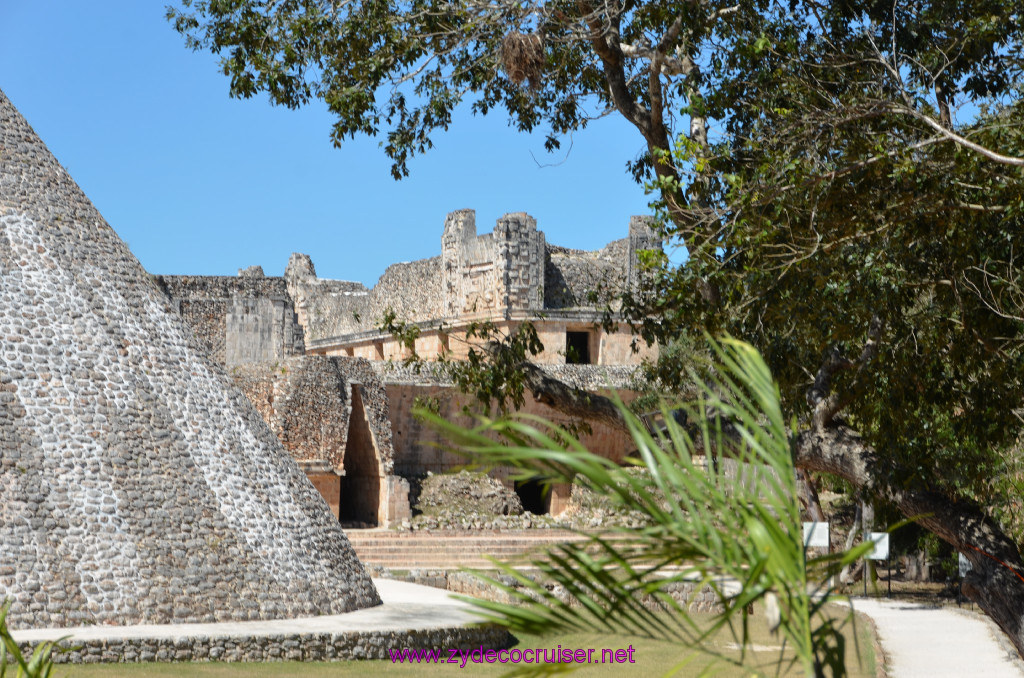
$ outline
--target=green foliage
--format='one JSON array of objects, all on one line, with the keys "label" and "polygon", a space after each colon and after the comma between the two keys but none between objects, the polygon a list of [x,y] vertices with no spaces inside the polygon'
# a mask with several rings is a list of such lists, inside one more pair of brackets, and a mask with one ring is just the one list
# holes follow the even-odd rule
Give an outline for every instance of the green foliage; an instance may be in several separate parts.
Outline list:
[{"label": "green foliage", "polygon": [[11,635],[6,623],[6,619],[11,606],[11,601],[4,601],[0,606],[0,678],[5,678],[8,674],[8,669],[13,666],[16,670],[13,678],[48,678],[52,675],[53,667],[52,655],[54,651],[64,651],[56,647],[60,641],[48,641],[37,646],[30,657],[26,659],[20,650],[18,644]]},{"label": "green foliage", "polygon": [[[731,169],[743,178],[742,189],[726,191],[721,202],[728,215],[716,241],[717,253],[677,269],[663,268],[650,292],[653,299],[672,299],[671,305],[638,303],[632,310],[651,337],[676,337],[690,327],[705,327],[747,338],[762,350],[780,382],[789,412],[805,414],[804,394],[825,356],[833,351],[854,362],[868,340],[873,322],[880,326],[878,355],[871,362],[840,372],[832,386],[847,397],[844,415],[887,457],[892,475],[907,485],[933,486],[988,502],[995,496],[988,480],[1001,465],[1000,453],[1017,438],[1024,366],[1022,314],[1016,296],[1024,288],[1015,261],[1024,246],[1023,179],[1020,172],[947,144],[914,149],[901,135],[922,135],[923,131],[906,126],[886,131],[865,123],[837,130],[826,142],[817,138],[804,147],[754,148],[752,140],[735,149]],[[977,123],[970,130],[972,138],[1024,157],[1024,108],[1019,103]],[[788,160],[796,154],[829,156],[817,167]],[[712,304],[696,290],[712,284],[720,301]],[[829,178],[858,164],[867,156],[874,161],[839,179]],[[879,155],[865,146],[883,142],[889,145]],[[784,115],[774,126],[797,124]],[[913,172],[901,169],[910,161]]]},{"label": "green foliage", "polygon": [[[585,127],[590,117],[588,97],[606,98],[601,74],[584,42],[579,40],[581,11],[572,1],[533,6],[520,2],[496,3],[485,10],[469,5],[416,0],[399,4],[369,0],[341,3],[302,0],[279,2],[181,0],[177,7],[168,7],[167,16],[192,49],[206,49],[222,56],[221,66],[230,80],[231,96],[248,98],[264,91],[275,104],[295,108],[320,99],[335,117],[331,138],[336,145],[359,134],[374,136],[384,131],[383,150],[393,161],[392,173],[397,179],[408,174],[408,159],[431,148],[434,131],[448,129],[454,109],[471,93],[473,113],[485,114],[498,106],[507,110],[517,130],[528,131],[545,122],[550,131],[546,145],[551,151],[559,146],[558,136]],[[501,60],[506,39],[516,34],[543,34],[541,60],[544,77],[540,88],[522,88]],[[624,31],[630,39],[650,23]]]},{"label": "green foliage", "polygon": [[[621,509],[643,512],[652,522],[643,529],[615,529],[582,542],[557,547],[532,563],[542,575],[538,582],[505,565],[502,571],[523,585],[518,589],[490,580],[514,598],[515,606],[474,600],[485,618],[524,632],[587,631],[679,640],[728,664],[752,661],[749,652],[731,658],[705,641],[716,632],[726,629],[742,648],[749,642],[750,624],[764,622],[748,618],[747,607],[760,600],[779,612],[766,621],[796,653],[796,661],[807,675],[845,675],[846,649],[836,621],[823,610],[830,595],[829,576],[864,552],[863,546],[850,552],[809,558],[805,552],[790,449],[791,427],[786,424],[775,384],[762,358],[747,344],[731,340],[712,346],[718,367],[712,380],[699,382],[699,398],[683,408],[698,430],[694,436],[675,423],[675,418],[665,409],[666,433],[656,438],[623,406],[638,455],[628,461],[646,472],[634,473],[588,451],[563,431],[527,416],[486,421],[469,431],[424,412],[424,416],[453,439],[460,450],[490,464],[507,464],[554,482],[577,482],[609,498]],[[685,601],[675,600],[667,590],[683,581],[711,586],[725,610],[709,628],[695,621]],[[710,471],[693,460],[699,448],[734,458],[747,472],[731,476]],[[572,600],[567,602],[543,585],[546,580],[562,585]],[[495,432],[504,439],[505,445],[493,442]]]},{"label": "green foliage", "polygon": [[[489,410],[493,403],[502,413],[521,408],[525,401],[525,378],[520,365],[545,350],[533,323],[526,321],[517,325],[508,333],[501,332],[492,321],[472,322],[466,332],[466,341],[479,340],[483,348],[470,347],[465,360],[448,361],[449,373],[462,392],[471,394]],[[488,344],[493,343],[497,345],[497,350],[488,350]]]},{"label": "green foliage", "polygon": [[1024,551],[1024,461],[1019,443],[1001,457],[999,466],[990,476],[996,496],[1007,497],[1006,501],[993,506],[991,510],[993,516],[1003,528]]},{"label": "green foliage", "polygon": [[415,344],[422,331],[418,325],[400,319],[395,311],[389,307],[385,311],[379,325],[380,329],[391,334],[402,346],[405,350],[407,357],[403,359],[403,363],[418,369],[420,365]]},{"label": "green foliage", "polygon": [[[1018,2],[971,0],[965,3],[923,2],[910,7],[865,2],[835,3],[805,14],[799,2],[791,18],[772,22],[764,67],[751,64],[746,72],[749,108],[725,122],[725,132],[706,149],[680,142],[671,158],[676,167],[691,168],[682,185],[702,186],[701,199],[682,210],[662,205],[665,232],[675,242],[685,241],[690,255],[684,266],[656,265],[650,286],[628,301],[625,310],[648,340],[677,341],[695,329],[741,337],[757,346],[779,380],[787,413],[809,415],[805,394],[828,355],[839,355],[852,366],[837,373],[831,386],[842,397],[841,417],[864,434],[888,466],[880,470],[898,484],[936,489],[989,504],[1005,504],[1008,492],[988,480],[1003,474],[1003,455],[1019,434],[1019,409],[1024,406],[1022,334],[1024,319],[1018,261],[1024,242],[1024,179],[1019,166],[995,161],[937,131],[935,124],[1007,157],[1024,158],[1024,108],[1019,85],[1024,24]],[[978,107],[960,120],[943,121],[942,105]],[[858,360],[873,331],[877,327],[877,354],[863,363]],[[685,380],[687,373],[667,365],[660,376]]]},{"label": "green foliage", "polygon": [[436,415],[440,413],[441,402],[437,397],[417,395],[414,399],[413,406],[415,410],[424,410]]}]

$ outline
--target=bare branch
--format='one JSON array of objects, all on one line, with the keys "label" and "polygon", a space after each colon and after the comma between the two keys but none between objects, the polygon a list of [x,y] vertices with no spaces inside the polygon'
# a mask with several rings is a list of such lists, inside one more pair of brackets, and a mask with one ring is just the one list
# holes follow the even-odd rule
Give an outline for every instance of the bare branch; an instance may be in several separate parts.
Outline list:
[{"label": "bare branch", "polygon": [[653,62],[656,58],[660,63],[660,73],[667,76],[680,75],[690,75],[696,70],[696,65],[688,55],[682,54],[672,56],[661,53],[656,49],[646,45],[633,45],[625,43],[619,43],[619,49],[624,57],[634,59],[647,59]]},{"label": "bare branch", "polygon": [[1024,158],[1005,155],[989,149],[966,138],[945,127],[941,123],[913,108],[906,106],[892,105],[890,111],[897,113],[904,114],[923,122],[943,136],[957,144],[974,151],[996,162],[1016,167],[1024,167]]}]

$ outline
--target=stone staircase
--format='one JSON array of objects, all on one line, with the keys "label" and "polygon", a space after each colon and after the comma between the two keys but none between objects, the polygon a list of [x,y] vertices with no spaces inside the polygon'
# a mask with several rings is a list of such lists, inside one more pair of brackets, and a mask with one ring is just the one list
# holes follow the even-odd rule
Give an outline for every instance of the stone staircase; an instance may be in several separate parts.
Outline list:
[{"label": "stone staircase", "polygon": [[580,535],[564,530],[472,531],[438,531],[401,532],[385,529],[349,529],[345,532],[362,562],[368,565],[382,566],[394,570],[426,569],[489,568],[494,567],[484,556],[491,556],[505,561],[522,562],[523,555],[546,546],[581,539]]}]

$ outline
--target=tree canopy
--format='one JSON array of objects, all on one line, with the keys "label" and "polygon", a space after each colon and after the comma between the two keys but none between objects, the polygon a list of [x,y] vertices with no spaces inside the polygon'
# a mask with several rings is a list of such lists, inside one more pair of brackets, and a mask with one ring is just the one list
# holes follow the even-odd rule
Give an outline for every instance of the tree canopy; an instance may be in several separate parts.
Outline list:
[{"label": "tree canopy", "polygon": [[[681,267],[652,252],[649,284],[622,307],[646,338],[668,346],[697,331],[742,337],[763,352],[782,389],[783,406],[804,425],[793,446],[798,466],[838,474],[897,505],[970,558],[974,566],[966,587],[1024,652],[1024,566],[1018,545],[996,522],[1006,497],[996,480],[1019,433],[1024,401],[1024,285],[1018,263],[1024,243],[1024,16],[1018,0],[918,0],[907,2],[784,0],[653,2],[608,1],[459,3],[302,0],[183,0],[167,14],[192,47],[220,53],[235,97],[266,92],[274,103],[294,107],[319,98],[335,116],[334,142],[359,134],[381,134],[396,177],[406,175],[410,157],[429,148],[434,134],[453,123],[453,111],[465,100],[477,114],[502,109],[520,130],[547,129],[549,147],[599,115],[621,115],[637,129],[640,153],[624,160],[635,179],[649,182],[659,197],[665,238],[686,248],[688,259]],[[670,389],[687,373],[677,365],[663,365],[658,375]]]}]

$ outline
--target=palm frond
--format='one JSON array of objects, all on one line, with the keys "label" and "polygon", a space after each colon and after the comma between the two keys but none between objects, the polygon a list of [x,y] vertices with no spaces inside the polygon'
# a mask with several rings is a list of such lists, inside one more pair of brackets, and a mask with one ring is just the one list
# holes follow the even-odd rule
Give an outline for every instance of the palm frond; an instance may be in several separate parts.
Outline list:
[{"label": "palm frond", "polygon": [[[576,483],[610,498],[618,508],[641,512],[650,520],[646,529],[612,528],[579,542],[561,545],[530,561],[539,576],[526,577],[510,565],[498,564],[499,570],[520,584],[512,587],[486,577],[513,599],[512,605],[471,600],[487,620],[498,622],[517,632],[544,633],[573,630],[677,640],[731,665],[748,661],[749,607],[769,597],[778,607],[777,629],[807,675],[843,675],[844,641],[837,624],[823,610],[831,574],[864,551],[806,558],[790,445],[794,431],[784,420],[778,389],[760,355],[749,345],[729,338],[711,344],[716,363],[708,380],[695,379],[699,394],[695,402],[662,407],[666,431],[652,434],[623,404],[618,404],[637,450],[626,462],[645,471],[640,475],[588,451],[563,429],[535,417],[521,416],[482,420],[475,428],[463,429],[426,412],[418,413],[453,441],[457,450],[489,465],[508,465],[547,482]],[[723,611],[709,624],[699,622],[689,611],[689,602],[671,594],[681,581],[712,589]],[[738,660],[709,641],[720,632],[729,632],[742,649]],[[733,470],[695,461],[700,452],[723,461]],[[684,428],[673,415],[681,410],[692,426]],[[541,582],[558,584],[561,594]]]}]

